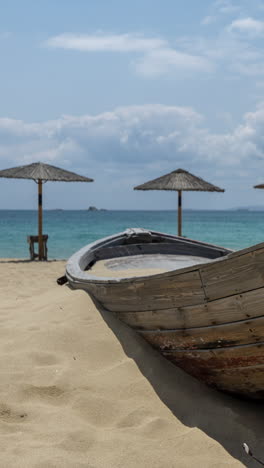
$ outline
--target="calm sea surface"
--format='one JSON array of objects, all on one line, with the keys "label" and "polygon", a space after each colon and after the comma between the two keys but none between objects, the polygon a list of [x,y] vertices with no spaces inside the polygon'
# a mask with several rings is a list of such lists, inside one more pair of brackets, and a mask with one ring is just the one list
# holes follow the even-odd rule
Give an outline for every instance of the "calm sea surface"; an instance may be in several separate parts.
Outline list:
[{"label": "calm sea surface", "polygon": [[[49,258],[67,258],[84,245],[101,238],[124,230],[129,227],[142,227],[176,235],[177,212],[173,211],[99,211],[95,212],[85,211],[60,211],[44,211],[44,233],[49,235],[48,246],[48,252]],[[191,238],[232,248],[236,250],[264,241],[264,212],[236,211],[184,211],[183,216],[183,235]],[[37,234],[37,211],[29,210],[0,210],[0,257],[19,258],[29,258],[28,245],[26,241],[27,235]]]}]

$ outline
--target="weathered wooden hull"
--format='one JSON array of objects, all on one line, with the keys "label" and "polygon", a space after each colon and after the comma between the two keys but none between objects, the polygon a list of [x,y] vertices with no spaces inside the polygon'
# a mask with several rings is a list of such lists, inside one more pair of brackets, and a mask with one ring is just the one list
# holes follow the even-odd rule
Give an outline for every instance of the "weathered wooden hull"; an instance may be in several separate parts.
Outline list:
[{"label": "weathered wooden hull", "polygon": [[[198,249],[210,262],[196,265],[152,276],[117,279],[111,278],[95,278],[83,271],[92,260],[104,250],[104,255],[110,255],[109,246],[117,245],[122,255],[119,244],[125,241],[120,234],[85,248],[70,259],[66,273],[71,287],[86,290],[106,309],[114,313],[118,318],[137,331],[169,360],[190,374],[209,385],[228,392],[252,398],[264,399],[264,243],[232,254],[226,250],[205,244],[166,236],[166,241],[173,242],[173,249],[177,249],[178,241],[181,251],[191,250],[193,254]],[[153,240],[153,250],[158,249],[158,242],[155,237],[156,247]],[[136,238],[137,245],[144,249]],[[129,247],[123,246],[128,254]],[[151,250],[150,243],[147,248]]]}]

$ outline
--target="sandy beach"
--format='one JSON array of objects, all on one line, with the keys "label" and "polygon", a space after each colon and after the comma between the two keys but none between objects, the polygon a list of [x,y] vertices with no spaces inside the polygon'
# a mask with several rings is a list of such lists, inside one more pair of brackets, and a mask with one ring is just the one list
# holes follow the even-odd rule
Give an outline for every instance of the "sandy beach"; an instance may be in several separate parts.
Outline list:
[{"label": "sandy beach", "polygon": [[87,294],[81,291],[70,291],[67,286],[59,287],[56,283],[56,278],[64,273],[65,261],[39,262],[18,261],[1,259],[0,264],[1,285],[0,292],[0,311],[1,329],[0,352],[0,429],[1,467],[68,468],[122,468],[147,467],[156,468],[189,467],[218,468],[223,467],[258,466],[245,455],[241,447],[243,442],[247,442],[253,450],[255,455],[263,458],[264,437],[263,432],[264,405],[234,399],[206,387],[183,372],[164,359],[135,333],[106,312],[98,311]]}]

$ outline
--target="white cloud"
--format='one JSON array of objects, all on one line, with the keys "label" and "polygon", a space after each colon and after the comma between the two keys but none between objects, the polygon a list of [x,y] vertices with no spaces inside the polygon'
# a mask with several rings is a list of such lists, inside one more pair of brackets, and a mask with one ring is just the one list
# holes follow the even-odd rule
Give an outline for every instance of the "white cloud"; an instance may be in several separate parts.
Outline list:
[{"label": "white cloud", "polygon": [[[213,37],[199,37],[190,36],[176,38],[173,47],[165,38],[155,37],[147,37],[137,34],[116,34],[109,35],[105,34],[85,35],[64,34],[52,37],[44,44],[49,47],[81,51],[87,53],[119,53],[128,54],[129,60],[137,74],[147,78],[177,74],[177,77],[196,77],[202,74],[210,75],[221,70],[227,76],[262,76],[264,72],[264,53],[259,44],[249,40],[264,33],[264,22],[249,17],[234,20]],[[237,7],[229,2],[221,0],[215,3],[214,8],[222,14],[237,10]],[[214,16],[208,16],[203,21],[209,23],[214,20]]]},{"label": "white cloud", "polygon": [[153,51],[135,63],[136,69],[139,73],[145,76],[155,76],[169,73],[172,70],[177,70],[184,73],[199,71],[206,72],[210,72],[213,70],[213,66],[207,58],[197,55],[193,55],[189,53],[181,52],[171,49],[164,49],[166,48]]},{"label": "white cloud", "polygon": [[124,107],[94,116],[89,115],[79,116],[65,116],[53,121],[27,124],[16,120],[0,119],[0,131],[1,137],[0,154],[1,168],[42,160],[67,167],[72,170],[81,169],[86,173],[101,174],[115,171],[120,172],[139,173],[161,167],[164,171],[183,166],[187,168],[206,168],[213,171],[227,167],[231,170],[240,170],[251,171],[257,167],[264,168],[264,104],[260,104],[256,110],[245,115],[241,124],[226,133],[212,133],[205,127],[203,116],[191,108],[153,104],[152,105]]},{"label": "white cloud", "polygon": [[46,45],[50,47],[67,49],[91,52],[94,51],[119,52],[144,52],[160,48],[167,47],[167,41],[157,38],[147,38],[138,34],[102,35],[104,34],[90,35],[61,34],[57,36],[52,37],[46,41]]},{"label": "white cloud", "polygon": [[164,74],[175,71],[181,71],[185,72],[192,71],[207,72],[211,71],[212,67],[207,58],[199,56],[172,48],[167,40],[154,37],[150,38],[137,34],[103,35],[105,34],[95,35],[84,35],[62,34],[48,39],[44,45],[54,48],[60,48],[85,52],[111,52],[140,54],[140,57],[133,60],[136,71],[144,76],[155,76]]},{"label": "white cloud", "polygon": [[232,31],[247,34],[251,36],[258,36],[263,35],[264,31],[264,21],[256,20],[250,17],[239,19],[233,21],[229,27],[229,30]]},{"label": "white cloud", "polygon": [[231,15],[235,13],[239,13],[241,10],[241,6],[235,4],[229,0],[216,0],[212,5],[210,9],[211,13],[204,17],[201,22],[202,25],[209,25],[216,22],[216,21],[222,17],[227,15]]},{"label": "white cloud", "polygon": [[65,140],[58,142],[53,142],[45,148],[45,147],[37,149],[37,150],[30,154],[25,153],[23,157],[23,164],[31,163],[32,160],[37,161],[46,161],[47,163],[51,163],[55,161],[66,162],[68,163],[68,156],[72,156],[75,152],[79,152],[81,149],[77,142],[75,142],[69,138],[65,138]]},{"label": "white cloud", "polygon": [[264,75],[264,51],[259,43],[251,41],[248,35],[235,34],[228,24],[216,37],[184,37],[176,42],[182,50],[188,54],[191,52],[197,57],[201,57],[209,63],[212,71],[214,70],[218,73],[224,74],[225,79],[227,79],[244,76],[260,76]]}]

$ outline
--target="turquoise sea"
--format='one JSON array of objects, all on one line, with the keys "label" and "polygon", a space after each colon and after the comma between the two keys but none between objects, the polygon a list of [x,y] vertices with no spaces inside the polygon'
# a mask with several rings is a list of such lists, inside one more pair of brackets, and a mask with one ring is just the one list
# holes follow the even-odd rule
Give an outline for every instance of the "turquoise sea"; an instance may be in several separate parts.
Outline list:
[{"label": "turquoise sea", "polygon": [[[49,235],[48,246],[48,254],[50,259],[55,258],[59,259],[68,257],[81,247],[95,240],[124,230],[129,227],[142,227],[176,235],[177,223],[177,212],[173,211],[98,211],[94,212],[86,210],[75,211],[59,210],[44,211],[44,233]],[[195,239],[228,247],[235,250],[264,241],[264,212],[238,211],[197,211],[185,210],[183,214],[183,235]],[[27,236],[37,234],[37,211],[29,210],[0,210],[0,258],[29,258],[28,244],[26,240]]]}]

